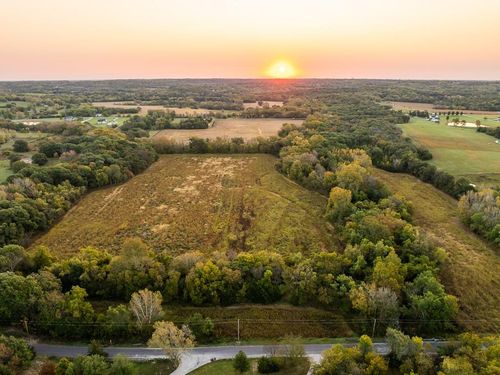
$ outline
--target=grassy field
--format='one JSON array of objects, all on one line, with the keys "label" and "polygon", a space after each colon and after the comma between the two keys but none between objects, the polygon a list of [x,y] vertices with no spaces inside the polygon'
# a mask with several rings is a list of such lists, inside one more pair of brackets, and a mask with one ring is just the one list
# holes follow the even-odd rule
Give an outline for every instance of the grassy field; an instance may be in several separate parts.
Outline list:
[{"label": "grassy field", "polygon": [[[88,117],[83,119],[82,122],[85,122],[93,126],[100,127],[109,127],[111,123],[111,122],[115,121],[117,125],[117,126],[121,126],[126,121],[128,117],[126,116],[121,117],[115,116],[110,116],[108,117]],[[106,119],[108,123],[98,123],[99,118],[100,119]]]},{"label": "grassy field", "polygon": [[167,375],[174,371],[175,367],[173,366],[172,362],[165,360],[154,360],[152,361],[134,362],[134,366],[137,374],[144,375]]},{"label": "grassy field", "polygon": [[10,104],[15,104],[16,107],[21,108],[26,108],[29,104],[28,102],[24,101],[8,101],[6,102],[0,102],[0,108],[2,108],[6,107]]},{"label": "grassy field", "polygon": [[495,138],[482,133],[478,133],[475,129],[452,127],[442,124],[435,124],[422,119],[413,118],[408,124],[400,125],[406,136],[410,137],[417,143],[429,149],[433,155],[432,163],[455,176],[464,176],[470,178],[475,184],[486,185],[500,183],[500,145],[495,143]]},{"label": "grassy field", "polygon": [[[239,375],[237,374],[247,375],[260,374],[257,370],[257,359],[250,359],[250,370],[246,372],[242,373],[236,371],[233,367],[233,360],[219,360],[203,366],[192,372],[188,375]],[[300,365],[293,369],[285,369],[278,372],[274,372],[273,374],[278,375],[307,375],[310,365],[309,361],[305,358]]]},{"label": "grassy field", "polygon": [[165,313],[166,319],[178,322],[182,322],[195,313],[199,313],[212,319],[215,325],[214,334],[217,340],[224,342],[235,342],[237,338],[237,320],[240,319],[240,340],[248,342],[259,340],[274,339],[291,335],[304,338],[324,338],[347,337],[353,336],[353,332],[339,312],[323,310],[310,307],[301,307],[284,304],[262,305],[246,304],[227,307],[209,307],[167,306]]},{"label": "grassy field", "polygon": [[457,202],[452,198],[428,184],[423,183],[414,177],[402,174],[395,174],[375,169],[375,174],[395,193],[399,193],[406,197],[414,204],[414,223],[449,252],[449,260],[442,273],[442,278],[447,290],[458,297],[461,309],[459,319],[465,328],[486,332],[494,332],[500,330],[500,281],[498,274],[500,267],[500,258],[498,252],[491,246],[474,234],[460,222],[457,210]]},{"label": "grassy field", "polygon": [[192,250],[207,252],[215,250],[274,250],[284,253],[299,251],[306,253],[336,249],[336,244],[333,229],[322,217],[327,199],[319,194],[308,191],[278,173],[274,167],[275,158],[269,155],[237,156],[191,155],[165,155],[144,173],[119,186],[102,189],[88,194],[58,223],[33,243],[47,245],[58,255],[74,254],[82,247],[91,245],[117,251],[126,237],[138,236],[158,251],[164,249],[175,255]]},{"label": "grassy field", "polygon": [[10,164],[9,160],[4,159],[0,159],[0,183],[4,182],[7,178],[9,176],[12,174],[14,173],[12,172],[14,171],[10,170]]},{"label": "grassy field", "polygon": [[196,137],[213,139],[219,137],[225,137],[230,138],[237,137],[241,137],[245,139],[250,139],[258,137],[267,137],[276,135],[284,123],[289,123],[298,125],[302,124],[303,120],[282,119],[251,119],[232,118],[228,119],[216,119],[214,126],[207,129],[183,130],[166,129],[161,131],[154,136],[154,139],[165,138],[173,139],[182,142],[188,141],[190,137]]},{"label": "grassy field", "polygon": [[[391,105],[394,110],[400,110],[406,112],[412,110],[417,110],[424,111],[426,110],[430,112],[447,112],[447,109],[443,109],[435,108],[435,105],[431,103],[406,102],[392,101],[384,104]],[[495,115],[500,116],[500,112],[490,111],[466,110],[457,110],[466,114],[478,114]],[[458,111],[456,110],[449,110],[452,111]]]}]

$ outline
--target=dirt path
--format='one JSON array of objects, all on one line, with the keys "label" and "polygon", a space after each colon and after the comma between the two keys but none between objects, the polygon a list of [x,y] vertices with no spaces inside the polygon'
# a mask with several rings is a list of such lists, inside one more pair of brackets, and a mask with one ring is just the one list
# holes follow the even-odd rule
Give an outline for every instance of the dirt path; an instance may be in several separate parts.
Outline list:
[{"label": "dirt path", "polygon": [[461,223],[458,214],[456,200],[443,193],[432,186],[424,183],[409,175],[391,173],[375,169],[374,173],[390,188],[393,193],[398,193],[404,196],[412,202],[414,209],[414,223],[430,236],[435,238],[439,245],[445,248],[449,254],[449,263],[443,271],[442,278],[448,291],[458,297],[461,307],[459,318],[466,328],[489,332],[494,332],[500,330],[500,281],[498,277],[500,270],[500,257],[493,247],[473,233]]}]

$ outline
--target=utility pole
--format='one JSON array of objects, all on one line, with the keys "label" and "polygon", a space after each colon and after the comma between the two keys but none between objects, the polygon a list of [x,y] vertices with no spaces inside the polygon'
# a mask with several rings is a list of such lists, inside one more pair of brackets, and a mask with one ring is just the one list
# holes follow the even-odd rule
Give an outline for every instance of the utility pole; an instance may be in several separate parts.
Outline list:
[{"label": "utility pole", "polygon": [[240,320],[238,317],[237,322],[237,343],[240,343]]},{"label": "utility pole", "polygon": [[24,327],[27,334],[29,335],[28,321],[26,317],[24,317],[22,322],[23,322]]},{"label": "utility pole", "polygon": [[376,323],[377,319],[375,317],[374,320],[372,332],[372,339],[374,338],[375,334]]}]

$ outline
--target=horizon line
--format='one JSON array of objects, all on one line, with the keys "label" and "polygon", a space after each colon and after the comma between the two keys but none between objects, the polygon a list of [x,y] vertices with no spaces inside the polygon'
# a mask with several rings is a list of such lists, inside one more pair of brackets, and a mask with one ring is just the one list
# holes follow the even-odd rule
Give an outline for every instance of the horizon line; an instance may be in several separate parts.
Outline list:
[{"label": "horizon line", "polygon": [[107,81],[143,81],[166,80],[247,80],[282,81],[315,80],[365,80],[408,81],[458,81],[481,82],[500,82],[500,78],[490,79],[456,78],[373,78],[368,78],[364,77],[358,78],[352,77],[348,78],[344,77],[305,77],[283,78],[261,77],[185,77],[139,78],[135,77],[136,78],[54,78],[44,79],[46,78],[36,79],[0,79],[0,83],[33,82],[84,82]]}]

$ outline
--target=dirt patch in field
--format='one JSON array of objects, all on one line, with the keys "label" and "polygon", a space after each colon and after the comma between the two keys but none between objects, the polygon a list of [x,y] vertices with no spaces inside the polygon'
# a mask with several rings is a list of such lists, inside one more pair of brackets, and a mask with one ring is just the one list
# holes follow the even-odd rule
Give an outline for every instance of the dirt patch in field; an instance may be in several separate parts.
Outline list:
[{"label": "dirt patch in field", "polygon": [[218,137],[227,138],[241,137],[247,140],[259,137],[264,137],[275,136],[281,128],[284,123],[300,125],[303,123],[303,120],[288,119],[250,119],[233,118],[229,119],[217,119],[212,127],[205,129],[185,130],[167,129],[159,132],[152,138],[157,139],[172,139],[181,142],[186,142],[192,137],[214,139]]}]

